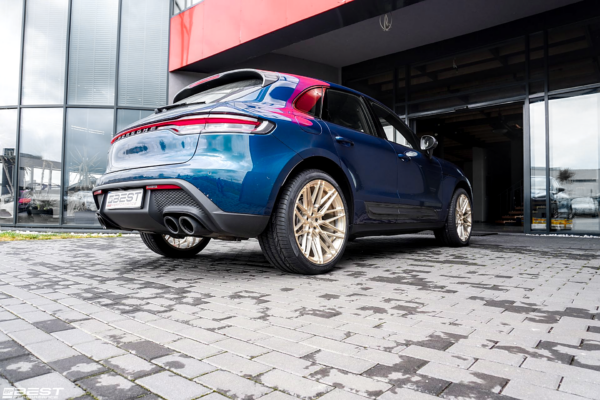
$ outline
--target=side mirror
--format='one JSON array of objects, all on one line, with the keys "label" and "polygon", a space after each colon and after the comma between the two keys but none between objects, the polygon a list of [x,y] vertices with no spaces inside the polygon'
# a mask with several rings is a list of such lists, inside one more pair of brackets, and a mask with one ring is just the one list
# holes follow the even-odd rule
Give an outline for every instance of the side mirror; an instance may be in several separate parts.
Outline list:
[{"label": "side mirror", "polygon": [[434,149],[438,146],[438,141],[432,136],[426,135],[420,138],[420,147],[422,151],[425,151],[430,159],[432,158]]},{"label": "side mirror", "polygon": [[558,187],[557,190],[558,193],[566,191],[564,190],[566,189],[562,187]]}]

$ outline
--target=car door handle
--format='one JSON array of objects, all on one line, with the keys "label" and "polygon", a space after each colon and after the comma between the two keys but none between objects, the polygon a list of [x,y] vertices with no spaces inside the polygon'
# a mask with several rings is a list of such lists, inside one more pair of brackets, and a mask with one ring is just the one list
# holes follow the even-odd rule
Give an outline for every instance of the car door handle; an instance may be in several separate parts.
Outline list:
[{"label": "car door handle", "polygon": [[341,136],[337,136],[336,135],[335,140],[343,145],[348,146],[352,146],[355,144],[352,141],[345,138]]},{"label": "car door handle", "polygon": [[398,154],[398,156],[401,160],[405,161],[411,161],[413,156],[414,157],[415,157],[419,154],[414,151],[407,151],[405,154],[401,153]]}]

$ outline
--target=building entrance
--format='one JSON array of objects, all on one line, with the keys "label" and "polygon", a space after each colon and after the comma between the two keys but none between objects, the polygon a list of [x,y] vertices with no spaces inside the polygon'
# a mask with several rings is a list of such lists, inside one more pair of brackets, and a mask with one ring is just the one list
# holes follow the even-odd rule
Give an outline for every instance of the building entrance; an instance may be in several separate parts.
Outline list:
[{"label": "building entrance", "polygon": [[434,155],[453,163],[462,169],[473,185],[473,195],[475,231],[511,231],[522,232],[524,223],[523,158],[523,102],[509,104],[493,106],[487,108],[465,109],[449,113],[413,119],[414,127],[418,135],[432,135],[440,141]]}]

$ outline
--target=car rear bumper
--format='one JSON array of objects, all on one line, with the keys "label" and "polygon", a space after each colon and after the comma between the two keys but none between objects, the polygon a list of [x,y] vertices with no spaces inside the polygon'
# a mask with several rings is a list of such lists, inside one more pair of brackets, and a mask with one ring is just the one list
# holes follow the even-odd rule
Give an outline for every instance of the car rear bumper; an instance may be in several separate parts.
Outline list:
[{"label": "car rear bumper", "polygon": [[[101,190],[102,194],[95,195],[94,199],[98,208],[97,215],[100,222],[106,229],[133,230],[165,234],[172,234],[163,223],[165,216],[184,216],[191,217],[200,223],[202,234],[197,236],[218,237],[245,238],[257,237],[265,228],[269,220],[269,216],[225,212],[218,207],[207,197],[193,185],[186,181],[178,179],[152,179],[106,184],[93,188],[94,193]],[[141,209],[105,210],[106,192],[142,188],[155,185],[175,185],[182,189],[144,190],[144,196]]]}]

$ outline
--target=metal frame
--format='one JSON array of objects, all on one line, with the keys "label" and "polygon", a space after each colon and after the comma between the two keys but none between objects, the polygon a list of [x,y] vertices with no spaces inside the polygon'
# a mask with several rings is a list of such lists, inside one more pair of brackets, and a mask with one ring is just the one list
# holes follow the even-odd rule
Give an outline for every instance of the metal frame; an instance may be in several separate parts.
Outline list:
[{"label": "metal frame", "polygon": [[[22,93],[24,50],[28,0],[23,0],[21,32],[21,42],[19,64],[18,104],[0,106],[0,110],[7,109],[17,109],[17,118],[15,150],[15,163],[12,176],[15,189],[12,223],[0,223],[0,229],[15,228],[35,228],[43,230],[70,229],[76,229],[99,230],[97,225],[86,225],[64,224],[65,179],[67,179],[67,174],[65,170],[66,150],[66,128],[68,108],[103,109],[113,109],[113,135],[116,131],[118,110],[132,110],[153,111],[155,107],[120,106],[118,102],[120,49],[121,39],[123,0],[118,0],[117,35],[115,66],[114,101],[113,105],[100,105],[68,104],[68,97],[69,59],[72,10],[73,0],[68,0],[67,11],[67,31],[65,49],[64,95],[63,104],[22,105]],[[59,204],[60,212],[57,224],[38,224],[18,223],[18,203],[20,195],[19,184],[21,128],[21,110],[29,108],[51,108],[62,109],[63,115],[61,137],[62,141],[60,193]],[[173,0],[169,0],[168,15],[164,15],[169,20],[168,33],[170,35],[170,21],[173,9]],[[167,67],[165,71],[167,83],[165,95],[165,104],[168,103],[169,72]],[[167,49],[167,61],[168,59],[168,47]]]}]

